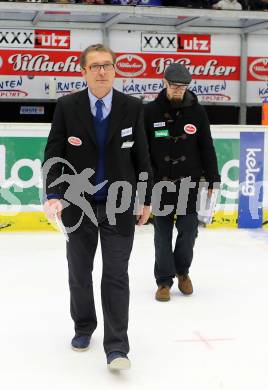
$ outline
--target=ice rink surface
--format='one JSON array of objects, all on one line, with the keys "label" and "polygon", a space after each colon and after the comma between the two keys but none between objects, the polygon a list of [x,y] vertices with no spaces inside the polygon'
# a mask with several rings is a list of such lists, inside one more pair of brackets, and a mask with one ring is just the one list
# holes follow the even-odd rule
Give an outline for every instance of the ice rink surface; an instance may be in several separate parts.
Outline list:
[{"label": "ice rink surface", "polygon": [[149,225],[137,229],[129,270],[131,294],[129,334],[131,350],[129,356],[132,362],[131,371],[114,374],[108,371],[102,344],[103,324],[100,300],[101,256],[99,249],[95,260],[94,278],[95,298],[99,324],[87,352],[79,353],[71,350],[70,341],[73,335],[73,326],[69,314],[69,296],[64,237],[60,234],[40,233],[32,234],[0,233],[1,256],[0,291],[0,333],[1,337],[0,358],[0,390],[96,390],[100,389],[115,390],[148,390],[152,389],[201,390],[268,390],[268,230],[211,230],[200,228],[191,273],[194,286],[194,294],[188,297],[182,296],[174,283],[170,302],[158,302],[154,300],[155,284],[153,277],[154,252],[153,247],[153,227]]}]

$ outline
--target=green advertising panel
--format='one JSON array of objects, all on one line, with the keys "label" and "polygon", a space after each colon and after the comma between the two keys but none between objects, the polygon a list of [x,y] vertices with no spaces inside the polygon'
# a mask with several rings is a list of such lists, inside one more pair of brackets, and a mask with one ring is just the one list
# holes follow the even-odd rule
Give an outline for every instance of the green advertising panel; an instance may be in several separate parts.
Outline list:
[{"label": "green advertising panel", "polygon": [[217,203],[224,204],[238,204],[239,173],[240,144],[240,139],[221,139],[214,139],[213,141],[215,146],[217,157],[219,169],[221,176],[221,193]]},{"label": "green advertising panel", "polygon": [[[35,204],[40,204],[42,186],[41,177],[41,165],[46,141],[46,137],[0,137],[0,182],[1,186],[0,199],[0,204],[16,204],[16,197],[22,205]],[[218,202],[222,204],[237,204],[238,198],[239,158],[239,139],[229,139],[214,139],[214,143],[222,179],[222,190],[220,198]]]},{"label": "green advertising panel", "polygon": [[40,195],[40,190],[42,190],[41,171],[41,165],[43,157],[43,153],[46,142],[46,138],[42,137],[0,137],[0,183],[1,187],[0,196],[0,204],[19,204],[23,205],[34,204],[40,204],[40,197],[42,200],[42,195]]}]

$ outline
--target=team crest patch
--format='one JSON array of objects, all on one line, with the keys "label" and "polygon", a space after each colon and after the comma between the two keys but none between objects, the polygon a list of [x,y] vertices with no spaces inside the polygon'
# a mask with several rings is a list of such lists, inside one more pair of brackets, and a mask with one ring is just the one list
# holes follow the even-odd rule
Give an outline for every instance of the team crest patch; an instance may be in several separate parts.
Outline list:
[{"label": "team crest patch", "polygon": [[195,125],[191,124],[187,124],[184,126],[184,130],[187,134],[191,135],[196,133],[197,129]]},{"label": "team crest patch", "polygon": [[71,145],[76,146],[81,146],[82,144],[82,143],[81,139],[77,137],[72,136],[68,138],[68,141]]}]

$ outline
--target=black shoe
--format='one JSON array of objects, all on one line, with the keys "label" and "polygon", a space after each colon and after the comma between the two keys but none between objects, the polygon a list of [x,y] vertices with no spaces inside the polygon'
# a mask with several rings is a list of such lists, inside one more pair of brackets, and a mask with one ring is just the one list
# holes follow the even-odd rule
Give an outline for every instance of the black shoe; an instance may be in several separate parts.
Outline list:
[{"label": "black shoe", "polygon": [[84,335],[75,335],[71,342],[72,349],[76,351],[85,351],[89,348],[90,340],[90,336]]},{"label": "black shoe", "polygon": [[112,370],[126,370],[130,368],[130,361],[125,353],[115,351],[107,354],[107,364],[109,369]]}]

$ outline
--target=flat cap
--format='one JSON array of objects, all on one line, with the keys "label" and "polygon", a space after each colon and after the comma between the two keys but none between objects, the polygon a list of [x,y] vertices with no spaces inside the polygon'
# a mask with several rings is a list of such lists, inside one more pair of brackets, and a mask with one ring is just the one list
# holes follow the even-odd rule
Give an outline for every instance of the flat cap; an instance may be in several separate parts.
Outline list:
[{"label": "flat cap", "polygon": [[177,63],[173,63],[167,67],[164,73],[164,77],[167,81],[175,83],[185,84],[189,84],[191,82],[192,78],[190,73],[186,67],[181,64]]}]

